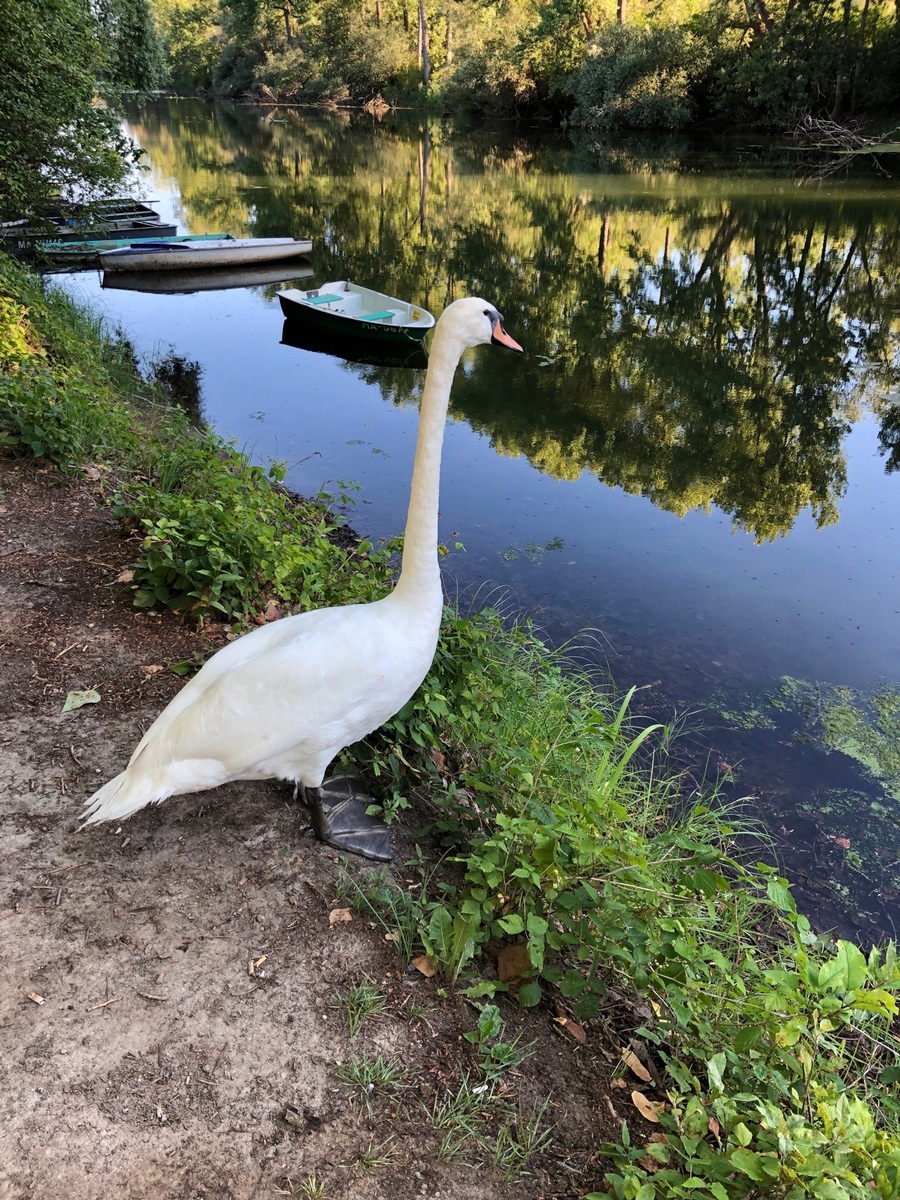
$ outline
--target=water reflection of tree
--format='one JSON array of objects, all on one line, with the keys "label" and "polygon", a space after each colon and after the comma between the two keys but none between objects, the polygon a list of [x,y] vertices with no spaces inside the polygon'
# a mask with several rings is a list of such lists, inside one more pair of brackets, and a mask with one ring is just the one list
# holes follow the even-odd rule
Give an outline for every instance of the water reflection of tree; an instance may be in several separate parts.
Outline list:
[{"label": "water reflection of tree", "polygon": [[136,131],[159,169],[177,178],[187,213],[238,233],[313,235],[315,264],[322,278],[355,277],[437,309],[467,290],[497,299],[522,343],[557,360],[543,369],[531,358],[512,395],[503,363],[482,355],[454,389],[454,409],[507,453],[525,454],[542,470],[569,479],[586,470],[675,512],[716,505],[761,541],[784,534],[804,510],[821,526],[833,521],[847,480],[842,440],[858,409],[897,384],[898,370],[898,219],[895,206],[762,189],[754,183],[729,190],[691,177],[678,183],[642,167],[641,186],[628,185],[629,176],[574,175],[558,141],[539,144],[514,136],[458,139],[450,128],[324,119],[279,108],[277,124],[248,109],[216,111],[199,124],[179,127],[191,110],[174,106],[162,124],[144,120]]}]

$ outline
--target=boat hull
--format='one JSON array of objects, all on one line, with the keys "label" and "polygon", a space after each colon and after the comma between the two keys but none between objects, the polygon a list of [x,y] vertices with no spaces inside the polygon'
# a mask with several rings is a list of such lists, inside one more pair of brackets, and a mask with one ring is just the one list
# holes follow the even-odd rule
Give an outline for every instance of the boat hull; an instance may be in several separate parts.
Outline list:
[{"label": "boat hull", "polygon": [[103,272],[101,286],[105,289],[138,291],[148,293],[177,294],[279,284],[311,277],[313,273],[312,266],[299,260],[291,260],[289,265],[281,263],[218,268],[214,270],[127,271]]},{"label": "boat hull", "polygon": [[140,246],[98,252],[98,264],[105,272],[146,270],[151,271],[178,271],[254,265],[307,255],[312,247],[311,240],[288,238],[261,238],[255,239],[215,240],[194,244],[189,241],[162,243],[156,247]]},{"label": "boat hull", "polygon": [[435,323],[434,316],[420,306],[343,281],[337,281],[306,292],[294,289],[277,293],[282,311],[287,321],[336,339],[347,338],[357,341],[361,339],[386,345],[403,346],[412,341],[421,342]]},{"label": "boat hull", "polygon": [[37,243],[37,249],[57,267],[76,266],[98,266],[100,252],[117,249],[135,249],[144,246],[155,246],[161,243],[172,244],[188,242],[235,241],[231,234],[210,234],[208,235],[175,235],[170,237],[148,236],[137,238],[102,238],[79,241],[45,241]]},{"label": "boat hull", "polygon": [[428,365],[427,351],[422,341],[407,338],[389,342],[345,335],[339,337],[303,323],[285,319],[282,330],[281,344],[296,349],[329,356],[348,363],[390,368],[426,369]]},{"label": "boat hull", "polygon": [[0,227],[0,241],[5,249],[33,251],[37,242],[52,239],[65,242],[82,241],[93,236],[113,238],[164,237],[177,235],[177,226],[163,223],[158,213],[146,203],[128,198],[118,198],[100,202],[87,210],[82,206],[61,204],[45,211],[37,222],[17,221],[7,223]]}]

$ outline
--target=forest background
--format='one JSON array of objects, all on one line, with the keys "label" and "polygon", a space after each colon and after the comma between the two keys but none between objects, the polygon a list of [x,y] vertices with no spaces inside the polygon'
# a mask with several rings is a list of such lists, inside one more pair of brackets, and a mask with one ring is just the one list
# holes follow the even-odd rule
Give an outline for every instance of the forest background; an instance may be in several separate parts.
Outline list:
[{"label": "forest background", "polygon": [[895,0],[610,0],[148,0],[163,36],[174,87],[230,95],[263,91],[300,102],[347,99],[544,117],[597,128],[790,127],[807,115],[834,120],[896,112],[900,98],[900,20]]}]

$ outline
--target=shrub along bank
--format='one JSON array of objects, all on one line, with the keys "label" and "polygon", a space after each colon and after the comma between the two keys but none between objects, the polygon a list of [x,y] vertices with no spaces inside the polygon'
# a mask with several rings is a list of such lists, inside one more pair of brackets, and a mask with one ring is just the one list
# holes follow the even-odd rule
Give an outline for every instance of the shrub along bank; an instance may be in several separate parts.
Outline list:
[{"label": "shrub along bank", "polygon": [[[598,1147],[606,1161],[605,1192],[623,1200],[663,1197],[882,1197],[900,1196],[900,1110],[896,1023],[900,967],[892,944],[870,951],[815,935],[778,872],[739,853],[743,829],[718,806],[714,788],[703,794],[673,770],[667,756],[671,729],[635,726],[624,699],[544,645],[528,624],[505,621],[492,609],[467,617],[448,608],[434,665],[417,698],[353,755],[379,784],[384,812],[391,819],[415,790],[446,853],[440,867],[420,863],[425,885],[412,896],[384,876],[353,876],[354,899],[390,927],[407,957],[426,954],[446,983],[486,1006],[505,990],[525,1006],[558,1000],[577,1022],[590,1023],[611,986],[640,998],[638,1038],[649,1047],[663,1085],[658,1104],[643,1109],[659,1126],[659,1139],[635,1145],[625,1125],[618,1143]],[[139,371],[129,344],[5,258],[0,258],[0,445],[5,453],[43,458],[62,471],[87,473],[135,541],[134,603],[163,605],[193,616],[245,623],[272,604],[309,606],[376,598],[389,586],[392,544],[339,549],[327,506],[298,502],[282,489],[280,467],[262,468],[209,431],[197,430]],[[502,982],[483,970],[486,946],[518,946],[516,969]]]}]

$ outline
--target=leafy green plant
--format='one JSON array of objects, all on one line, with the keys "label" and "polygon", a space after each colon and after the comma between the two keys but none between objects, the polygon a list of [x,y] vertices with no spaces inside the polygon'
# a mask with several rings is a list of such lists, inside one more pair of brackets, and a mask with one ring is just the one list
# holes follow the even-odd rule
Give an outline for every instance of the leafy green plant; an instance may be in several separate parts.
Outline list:
[{"label": "leafy green plant", "polygon": [[118,492],[115,515],[141,535],[141,556],[134,568],[135,604],[145,607],[159,604],[200,617],[213,615],[243,622],[275,600],[305,607],[374,599],[388,586],[386,567],[393,547],[378,550],[364,542],[350,555],[331,538],[335,527],[322,504],[297,501],[281,485],[283,468],[278,464],[261,467],[210,432],[189,434],[183,417],[174,412],[169,414],[165,438],[159,441],[145,478],[135,478]]},{"label": "leafy green plant", "polygon": [[[601,1146],[615,1166],[606,1177],[616,1198],[697,1195],[695,1180],[719,1200],[763,1196],[841,1200],[866,1196],[895,1197],[900,1186],[900,1143],[897,1138],[896,1041],[890,1030],[896,1015],[900,973],[893,945],[865,956],[855,945],[816,938],[803,918],[796,915],[784,883],[772,875],[768,894],[786,918],[777,955],[767,961],[749,938],[730,962],[720,953],[713,972],[705,972],[696,958],[679,985],[667,984],[668,1006],[656,1027],[640,1030],[656,1047],[673,1083],[669,1109],[659,1116],[666,1140],[643,1147],[632,1146],[625,1128],[621,1143]],[[723,1048],[710,1056],[704,1049],[717,1044]]]},{"label": "leafy green plant", "polygon": [[476,1047],[480,1072],[489,1083],[494,1083],[507,1071],[521,1065],[526,1055],[519,1049],[520,1035],[516,1035],[510,1042],[502,1040],[504,1025],[498,1007],[494,1004],[486,1004],[480,1011],[477,1025],[475,1030],[467,1032],[462,1036]]}]

